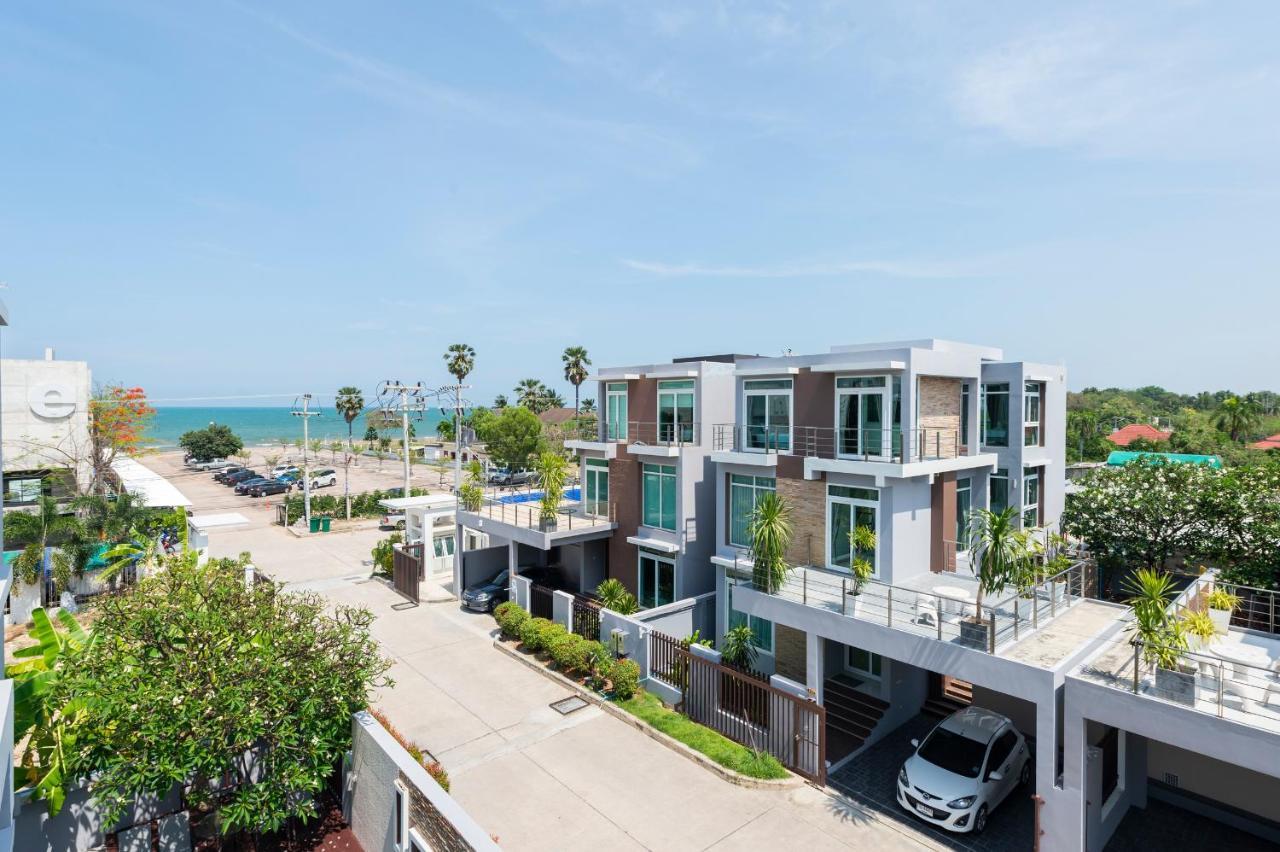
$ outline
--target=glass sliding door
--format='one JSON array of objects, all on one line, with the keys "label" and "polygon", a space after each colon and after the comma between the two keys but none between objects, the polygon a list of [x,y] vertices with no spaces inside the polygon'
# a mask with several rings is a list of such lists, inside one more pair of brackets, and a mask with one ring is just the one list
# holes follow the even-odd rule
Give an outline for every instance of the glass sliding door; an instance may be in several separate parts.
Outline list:
[{"label": "glass sliding door", "polygon": [[590,458],[585,460],[584,471],[584,509],[587,515],[604,516],[609,514],[608,506],[609,502],[609,484],[608,461],[603,459]]},{"label": "glass sliding door", "polygon": [[626,382],[606,383],[606,407],[605,412],[606,440],[613,441],[626,441],[627,435],[628,400]]},{"label": "glass sliding door", "polygon": [[864,456],[883,457],[889,453],[889,433],[886,422],[888,387],[885,377],[843,377],[837,379],[837,424],[836,447],[837,455],[848,457]]},{"label": "glass sliding door", "polygon": [[745,440],[747,451],[786,451],[790,449],[792,408],[792,380],[787,379],[744,381]]},{"label": "glass sliding door", "polygon": [[1008,383],[987,383],[982,385],[982,442],[985,446],[1000,447],[1009,447],[1009,422],[1010,418],[1009,403],[1010,391]]},{"label": "glass sliding door", "polygon": [[958,552],[969,548],[969,536],[970,514],[972,507],[972,491],[970,478],[957,479],[956,496],[956,531],[955,536]]},{"label": "glass sliding door", "polygon": [[686,380],[658,381],[658,441],[662,443],[694,443],[694,417],[695,399],[694,394],[695,380]]},{"label": "glass sliding door", "polygon": [[1009,508],[1009,480],[1008,469],[1000,468],[991,475],[989,481],[989,508],[992,513],[1000,514]]},{"label": "glass sliding door", "polygon": [[677,479],[675,466],[644,464],[642,468],[642,524],[649,526],[674,531],[676,527],[676,489]]},{"label": "glass sliding door", "polygon": [[827,506],[827,568],[850,570],[854,556],[869,560],[873,567],[873,577],[879,577],[878,548],[854,553],[850,539],[850,532],[857,526],[867,527],[879,536],[878,519],[878,491],[874,489],[830,485],[828,489]]},{"label": "glass sliding door", "polygon": [[1023,497],[1021,509],[1022,525],[1023,530],[1036,528],[1039,524],[1040,485],[1038,468],[1023,468]]},{"label": "glass sliding door", "polygon": [[776,489],[776,478],[770,477],[731,474],[730,479],[730,511],[729,544],[745,548],[751,547],[751,520],[756,504],[765,494],[774,493]]},{"label": "glass sliding door", "polygon": [[675,600],[674,583],[675,565],[672,559],[641,550],[639,557],[639,591],[638,602],[643,610],[671,603]]}]

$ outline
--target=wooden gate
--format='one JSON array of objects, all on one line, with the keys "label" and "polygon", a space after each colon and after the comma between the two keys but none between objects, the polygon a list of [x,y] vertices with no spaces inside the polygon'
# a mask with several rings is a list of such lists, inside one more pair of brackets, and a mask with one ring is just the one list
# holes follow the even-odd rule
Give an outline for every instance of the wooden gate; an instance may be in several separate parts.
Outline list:
[{"label": "wooden gate", "polygon": [[826,731],[825,708],[817,703],[777,688],[762,680],[758,673],[746,672],[698,656],[673,637],[655,631],[650,634],[650,664],[652,676],[681,690],[682,699],[677,709],[694,721],[704,725],[741,744],[770,753],[791,771],[821,785],[826,781]]},{"label": "wooden gate", "polygon": [[422,569],[422,545],[393,545],[393,585],[396,591],[414,603],[419,603],[419,585]]}]

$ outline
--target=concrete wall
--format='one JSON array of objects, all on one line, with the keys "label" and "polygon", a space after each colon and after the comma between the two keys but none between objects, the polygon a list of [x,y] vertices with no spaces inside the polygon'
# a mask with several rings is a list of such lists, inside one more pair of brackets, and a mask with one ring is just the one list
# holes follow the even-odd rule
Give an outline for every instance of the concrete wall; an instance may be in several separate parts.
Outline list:
[{"label": "concrete wall", "polygon": [[496,852],[499,847],[456,801],[452,799],[386,730],[365,711],[353,715],[351,764],[344,789],[344,807],[353,833],[365,852],[397,852],[395,818],[397,781],[408,793],[407,811],[409,827],[419,832],[432,849],[468,848]]},{"label": "concrete wall", "polygon": [[1175,775],[1177,788],[1273,821],[1280,820],[1280,777],[1257,772],[1215,759],[1204,753],[1204,748],[1194,751],[1167,744],[1158,740],[1148,739],[1146,773],[1153,780],[1172,784],[1165,774]]},{"label": "concrete wall", "polygon": [[477,550],[465,551],[462,556],[462,588],[490,579],[508,566],[508,547],[500,545]]},{"label": "concrete wall", "polygon": [[928,696],[930,674],[928,670],[892,659],[882,659],[881,697],[890,703],[880,721],[865,742],[869,745],[878,741],[917,715]]},{"label": "concrete wall", "polygon": [[81,785],[68,793],[62,810],[54,817],[49,817],[47,803],[31,801],[29,791],[18,797],[22,800],[14,824],[14,850],[46,850],[50,852],[72,852],[103,847],[108,835],[137,824],[146,822],[176,811],[182,806],[176,786],[166,797],[140,796],[115,824],[105,824],[98,803],[90,797],[87,785]]},{"label": "concrete wall", "polygon": [[69,459],[84,459],[77,469],[77,478],[83,488],[88,483],[92,467],[87,463],[89,440],[89,403],[91,396],[91,375],[87,362],[77,361],[3,359],[0,363],[0,385],[5,389],[0,404],[0,412],[4,470],[27,470],[48,467],[70,469],[76,467]]},{"label": "concrete wall", "polygon": [[1036,735],[1037,721],[1037,709],[1035,704],[986,686],[973,685],[973,705],[989,709],[1008,717],[1020,731],[1032,736]]}]

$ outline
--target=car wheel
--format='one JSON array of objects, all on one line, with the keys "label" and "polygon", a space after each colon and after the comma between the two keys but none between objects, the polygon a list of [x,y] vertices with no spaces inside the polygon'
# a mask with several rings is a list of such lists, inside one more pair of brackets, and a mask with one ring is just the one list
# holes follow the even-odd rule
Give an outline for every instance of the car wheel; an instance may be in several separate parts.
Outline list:
[{"label": "car wheel", "polygon": [[1028,760],[1024,761],[1019,778],[1019,786],[1025,786],[1029,784],[1031,776],[1031,762],[1029,758]]},{"label": "car wheel", "polygon": [[987,805],[983,804],[979,809],[975,817],[974,830],[974,834],[982,833],[986,826],[988,811]]}]

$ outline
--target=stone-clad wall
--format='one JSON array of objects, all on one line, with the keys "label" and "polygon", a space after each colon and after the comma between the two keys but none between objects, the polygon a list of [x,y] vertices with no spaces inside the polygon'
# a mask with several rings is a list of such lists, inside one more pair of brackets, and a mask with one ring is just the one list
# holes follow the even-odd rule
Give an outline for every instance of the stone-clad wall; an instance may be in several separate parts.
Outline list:
[{"label": "stone-clad wall", "polygon": [[825,492],[826,484],[824,480],[806,480],[779,477],[777,481],[777,493],[790,506],[793,531],[792,543],[786,555],[788,565],[795,566],[809,564],[825,564],[826,507]]},{"label": "stone-clad wall", "polygon": [[919,440],[925,441],[925,455],[948,458],[955,457],[958,452],[958,439],[961,422],[961,379],[921,376],[919,380],[919,420],[916,440],[911,441],[910,449],[917,452],[920,448],[916,445]]},{"label": "stone-clad wall", "polygon": [[777,674],[802,684],[807,683],[807,672],[806,649],[807,637],[804,631],[794,629],[781,624],[775,624],[775,670]]}]

